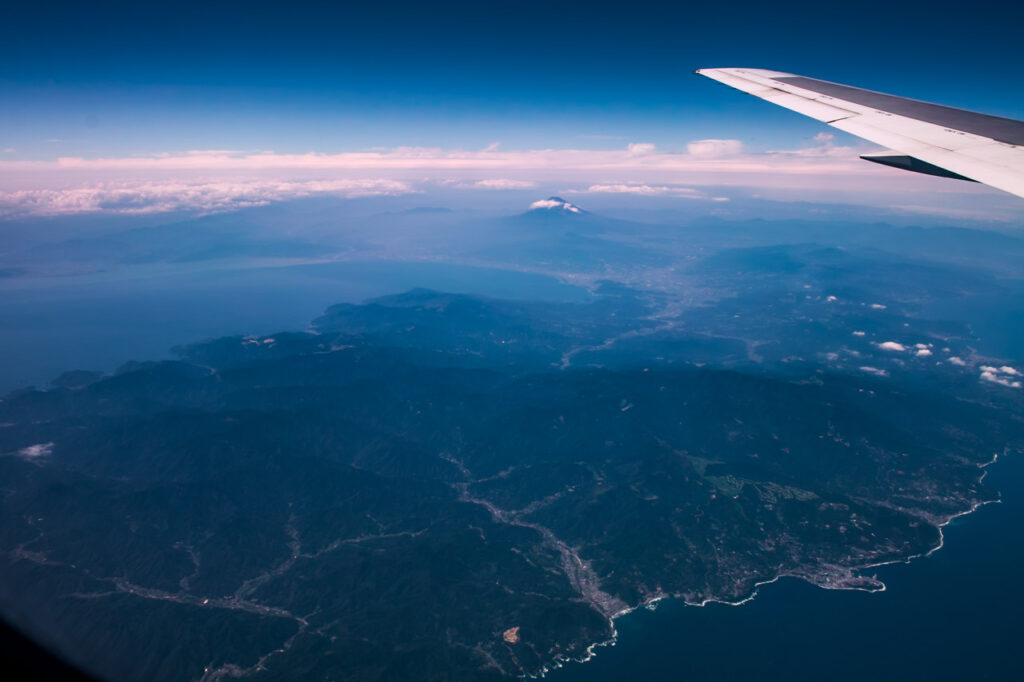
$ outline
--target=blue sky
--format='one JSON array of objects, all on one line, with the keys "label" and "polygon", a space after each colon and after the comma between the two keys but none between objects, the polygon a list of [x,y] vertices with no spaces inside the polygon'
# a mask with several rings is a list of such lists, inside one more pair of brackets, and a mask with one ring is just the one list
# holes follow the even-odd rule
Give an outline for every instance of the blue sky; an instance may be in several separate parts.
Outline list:
[{"label": "blue sky", "polygon": [[694,76],[693,69],[708,66],[763,66],[1024,118],[1024,89],[1009,87],[1005,78],[1024,66],[1016,16],[1008,2],[945,6],[934,2],[857,2],[848,9],[810,2],[686,3],[560,2],[473,3],[343,2],[321,3],[63,3],[5,2],[5,36],[0,46],[3,105],[0,115],[0,144],[33,158],[66,153],[138,153],[191,148],[272,149],[279,151],[335,150],[398,145],[482,146],[496,139],[514,147],[612,145],[620,137],[664,143],[745,133],[752,142],[772,146],[819,129],[815,125]]},{"label": "blue sky", "polygon": [[[1005,3],[978,2],[947,7],[935,2],[859,2],[837,7],[818,2],[674,3],[620,2],[411,3],[407,2],[243,3],[62,3],[9,1],[3,7],[4,40],[0,44],[0,161],[51,161],[59,157],[114,158],[175,154],[189,150],[271,151],[280,154],[331,154],[400,146],[474,150],[499,141],[502,150],[576,149],[621,150],[631,143],[653,144],[665,152],[684,152],[695,139],[738,139],[748,153],[807,148],[824,126],[694,75],[694,68],[714,66],[752,66],[788,71],[1017,118],[1024,118],[1024,89],[1013,87],[1024,63],[1019,40],[1020,13]],[[858,145],[856,140],[836,132],[834,146]]]}]

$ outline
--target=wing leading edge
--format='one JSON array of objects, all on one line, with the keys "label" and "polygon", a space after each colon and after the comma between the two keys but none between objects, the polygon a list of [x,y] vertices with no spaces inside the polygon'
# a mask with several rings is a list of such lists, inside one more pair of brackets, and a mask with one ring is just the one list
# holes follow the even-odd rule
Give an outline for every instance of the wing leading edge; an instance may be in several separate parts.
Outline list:
[{"label": "wing leading edge", "polygon": [[894,151],[861,156],[867,160],[911,171],[980,182],[1024,198],[1024,122],[962,110],[781,72],[740,68],[699,69],[697,73],[888,148]]}]

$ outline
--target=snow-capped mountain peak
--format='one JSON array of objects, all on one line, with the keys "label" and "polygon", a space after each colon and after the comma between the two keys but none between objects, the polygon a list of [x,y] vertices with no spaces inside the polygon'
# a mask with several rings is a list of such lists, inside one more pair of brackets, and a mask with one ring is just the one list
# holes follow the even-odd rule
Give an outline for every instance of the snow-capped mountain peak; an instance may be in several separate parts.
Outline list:
[{"label": "snow-capped mountain peak", "polygon": [[568,201],[556,196],[552,196],[545,199],[536,201],[531,204],[529,208],[532,211],[562,211],[568,213],[581,214],[585,212],[582,209]]}]

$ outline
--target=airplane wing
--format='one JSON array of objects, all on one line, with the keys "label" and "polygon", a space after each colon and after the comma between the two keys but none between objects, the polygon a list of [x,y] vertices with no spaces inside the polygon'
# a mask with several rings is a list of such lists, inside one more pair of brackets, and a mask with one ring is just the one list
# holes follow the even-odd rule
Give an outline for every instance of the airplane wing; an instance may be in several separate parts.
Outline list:
[{"label": "airplane wing", "polygon": [[967,111],[786,73],[756,69],[734,68],[699,69],[697,73],[888,148],[893,151],[862,155],[866,160],[912,171],[979,182],[1024,198],[1024,122]]}]

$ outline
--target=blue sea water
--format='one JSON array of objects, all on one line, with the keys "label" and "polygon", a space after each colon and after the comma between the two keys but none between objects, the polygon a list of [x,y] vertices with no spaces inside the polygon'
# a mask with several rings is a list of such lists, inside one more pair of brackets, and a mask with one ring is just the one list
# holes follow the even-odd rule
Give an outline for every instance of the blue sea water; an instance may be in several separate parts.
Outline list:
[{"label": "blue sea water", "polygon": [[241,334],[268,334],[284,330],[302,330],[331,304],[346,302],[352,303],[417,287],[514,299],[584,301],[591,297],[586,290],[546,277],[522,272],[418,262],[375,261],[322,263],[263,268],[241,263],[220,269],[159,266],[65,277],[0,280],[0,394],[29,385],[44,385],[61,373],[73,369],[112,371],[128,360],[168,359],[172,346],[218,336]]},{"label": "blue sea water", "polygon": [[673,601],[661,603],[656,611],[641,610],[618,620],[619,640],[616,646],[598,649],[598,656],[586,664],[572,664],[549,675],[551,682],[606,682],[623,680],[688,682],[758,680],[853,682],[900,680],[996,681],[1024,679],[1024,656],[1020,647],[1024,638],[1024,592],[1021,587],[1024,565],[1024,457],[1009,455],[990,467],[987,482],[1002,493],[1003,499],[955,520],[945,530],[945,546],[936,553],[910,562],[872,569],[888,586],[882,593],[824,590],[792,578],[763,586],[755,599],[739,607],[715,604],[700,608]]}]

